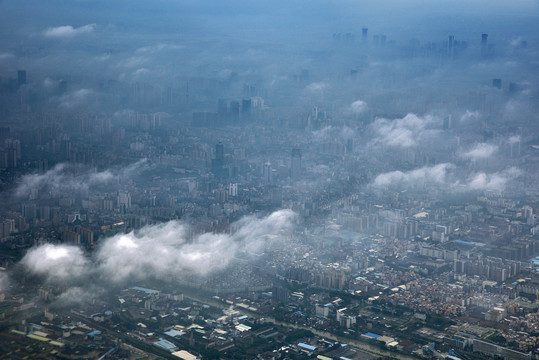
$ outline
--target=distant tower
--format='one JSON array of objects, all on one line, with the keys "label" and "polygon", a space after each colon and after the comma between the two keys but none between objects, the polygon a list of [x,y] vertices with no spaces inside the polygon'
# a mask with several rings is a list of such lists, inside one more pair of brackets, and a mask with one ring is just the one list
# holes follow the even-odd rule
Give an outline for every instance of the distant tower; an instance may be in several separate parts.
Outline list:
[{"label": "distant tower", "polygon": [[264,164],[263,169],[263,176],[264,180],[267,184],[271,184],[273,179],[272,176],[272,170],[271,163],[268,162]]},{"label": "distant tower", "polygon": [[253,102],[252,99],[244,99],[242,100],[241,109],[242,119],[245,120],[246,120],[250,119],[251,115]]},{"label": "distant tower", "polygon": [[368,28],[362,28],[362,39],[363,43],[366,43],[368,39]]},{"label": "distant tower", "polygon": [[216,160],[219,161],[222,165],[224,158],[224,146],[221,141],[220,143],[216,144]]},{"label": "distant tower", "polygon": [[293,150],[292,148],[291,161],[290,174],[293,179],[297,179],[300,177],[301,173],[301,160],[302,156],[301,151],[299,148],[294,148]]},{"label": "distant tower", "polygon": [[482,56],[486,56],[488,53],[488,34],[483,33],[481,36],[481,54]]},{"label": "distant tower", "polygon": [[211,165],[212,171],[213,172],[215,176],[220,177],[224,176],[224,147],[221,141],[216,146],[215,151],[216,155],[214,160],[213,158]]},{"label": "distant tower", "polygon": [[26,84],[27,80],[26,75],[26,70],[18,70],[18,85],[19,87]]},{"label": "distant tower", "polygon": [[231,117],[233,120],[237,120],[239,119],[240,111],[240,102],[236,101],[231,101],[230,103],[229,110]]},{"label": "distant tower", "polygon": [[447,46],[448,57],[452,58],[454,55],[454,36],[452,35],[450,35],[448,39],[448,48]]},{"label": "distant tower", "polygon": [[495,77],[492,81],[492,86],[498,89],[501,89],[502,87],[502,79],[496,78]]}]

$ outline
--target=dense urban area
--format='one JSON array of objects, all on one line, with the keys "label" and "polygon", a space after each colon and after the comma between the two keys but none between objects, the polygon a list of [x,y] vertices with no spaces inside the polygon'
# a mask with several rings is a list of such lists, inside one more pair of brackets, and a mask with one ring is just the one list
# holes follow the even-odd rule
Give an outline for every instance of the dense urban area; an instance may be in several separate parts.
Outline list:
[{"label": "dense urban area", "polygon": [[[236,19],[221,5],[210,11],[199,5],[159,5],[158,11],[135,0],[122,21],[111,19],[85,1],[72,5],[73,21],[52,14],[55,6],[26,1],[0,3],[0,9],[13,16],[1,27],[0,63],[0,358],[11,359],[500,359],[539,359],[539,51],[537,13],[518,17],[520,24],[479,22],[472,26],[440,26],[431,32],[384,26],[352,12],[353,22],[314,24],[325,16],[314,10],[303,10],[313,19],[286,30],[286,16],[278,12],[248,20],[255,10],[246,4]],[[33,5],[45,11],[43,18],[31,14]],[[320,12],[335,13],[327,3]]]}]

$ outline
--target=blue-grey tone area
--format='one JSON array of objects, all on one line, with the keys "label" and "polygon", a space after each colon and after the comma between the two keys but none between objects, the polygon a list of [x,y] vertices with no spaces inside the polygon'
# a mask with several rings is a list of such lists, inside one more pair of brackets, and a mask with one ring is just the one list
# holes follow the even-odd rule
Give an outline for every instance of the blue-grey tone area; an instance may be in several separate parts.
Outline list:
[{"label": "blue-grey tone area", "polygon": [[419,0],[206,1],[174,0],[0,0],[0,359],[14,359],[462,359],[539,359],[539,1]]}]

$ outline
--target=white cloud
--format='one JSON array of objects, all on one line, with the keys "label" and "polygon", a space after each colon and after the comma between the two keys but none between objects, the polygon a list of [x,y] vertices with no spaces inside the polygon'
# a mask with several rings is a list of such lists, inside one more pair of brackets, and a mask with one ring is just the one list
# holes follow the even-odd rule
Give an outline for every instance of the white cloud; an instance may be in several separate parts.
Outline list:
[{"label": "white cloud", "polygon": [[6,53],[0,53],[0,61],[11,59],[16,57],[15,56],[14,54],[9,52],[4,52]]},{"label": "white cloud", "polygon": [[449,163],[444,163],[429,167],[427,166],[409,171],[408,172],[396,171],[389,172],[378,175],[373,182],[374,187],[385,187],[395,185],[401,185],[407,187],[412,187],[423,186],[429,184],[442,185],[446,183],[447,179],[448,170],[453,169],[455,166]]},{"label": "white cloud", "polygon": [[83,88],[62,96],[59,98],[60,106],[66,108],[70,108],[82,105],[89,102],[94,92],[93,90]]},{"label": "white cloud", "polygon": [[192,274],[203,275],[226,267],[236,254],[240,251],[257,251],[263,247],[265,242],[285,231],[290,229],[294,213],[288,210],[282,210],[262,219],[247,217],[232,226],[238,230],[230,234],[221,234],[207,233],[197,236],[192,242],[188,242],[188,230],[184,224],[174,221],[159,225],[146,227],[137,232],[119,235],[106,240],[97,255],[99,262],[99,273],[115,282],[119,282],[130,279],[142,279],[152,276],[162,277],[171,275]]},{"label": "white cloud", "polygon": [[161,43],[160,44],[147,46],[136,49],[136,53],[154,53],[162,51],[166,51],[179,50],[184,48],[184,47],[180,45]]},{"label": "white cloud", "polygon": [[304,89],[309,93],[314,94],[321,94],[330,86],[325,82],[314,82],[310,84]]},{"label": "white cloud", "polygon": [[46,277],[50,281],[64,281],[79,278],[89,270],[89,262],[80,248],[75,246],[46,244],[30,250],[21,260],[21,264],[32,273]]},{"label": "white cloud", "polygon": [[106,184],[110,183],[118,177],[131,177],[147,165],[146,159],[144,159],[123,168],[106,170],[101,172],[97,172],[84,168],[65,163],[58,164],[43,174],[30,174],[22,177],[15,191],[15,195],[20,197],[29,195],[34,191],[45,189],[54,195],[69,192],[84,191],[93,186]]},{"label": "white cloud", "polygon": [[466,110],[466,112],[461,116],[460,121],[462,123],[467,123],[475,121],[481,118],[482,114],[478,111],[474,111]]},{"label": "white cloud", "polygon": [[93,32],[96,28],[96,24],[90,24],[75,28],[70,25],[61,26],[49,28],[43,32],[43,36],[51,38],[69,38],[74,37],[81,34]]},{"label": "white cloud", "polygon": [[479,160],[489,158],[497,152],[498,146],[490,144],[484,143],[479,143],[469,150],[465,152],[459,154],[460,157],[472,160]]},{"label": "white cloud", "polygon": [[356,136],[356,132],[351,128],[347,126],[339,127],[327,126],[319,130],[316,130],[312,132],[313,137],[313,141],[317,142],[336,141],[340,140],[345,141]]},{"label": "white cloud", "polygon": [[56,80],[46,77],[43,81],[43,87],[48,90],[55,89],[58,85],[59,82]]},{"label": "white cloud", "polygon": [[522,174],[521,170],[515,167],[512,167],[505,170],[498,172],[490,174],[482,172],[473,174],[468,178],[466,183],[464,187],[465,190],[476,191],[501,191],[505,190],[508,182],[517,178]]},{"label": "white cloud", "polygon": [[376,136],[373,140],[372,144],[377,145],[406,148],[417,146],[422,141],[438,133],[439,130],[431,129],[438,119],[432,116],[428,115],[421,117],[414,114],[409,114],[400,119],[389,120],[382,118],[377,118],[371,126]]},{"label": "white cloud", "polygon": [[519,135],[515,135],[510,137],[507,139],[507,141],[509,144],[513,144],[517,143],[521,141],[521,137]]},{"label": "white cloud", "polygon": [[407,188],[414,188],[426,186],[437,186],[445,188],[452,191],[501,191],[505,190],[509,182],[519,177],[522,172],[518,168],[514,167],[509,168],[502,171],[491,173],[479,172],[470,175],[464,179],[459,180],[456,172],[457,168],[452,164],[448,163],[444,163],[429,167],[428,166],[405,172],[399,171],[394,171],[380,174],[374,180],[371,185],[378,188],[384,188],[390,186],[399,186]]},{"label": "white cloud", "polygon": [[135,77],[140,76],[142,76],[150,72],[149,71],[149,70],[145,68],[140,68],[136,70],[133,74]]},{"label": "white cloud", "polygon": [[330,139],[330,135],[333,131],[333,127],[331,126],[327,126],[319,130],[316,130],[312,132],[313,136],[313,140],[316,142],[326,141]]},{"label": "white cloud", "polygon": [[92,260],[84,255],[80,248],[73,246],[47,244],[30,250],[21,261],[22,265],[32,273],[44,276],[51,281],[63,281],[76,280],[85,274],[91,275],[94,280],[99,279],[106,283],[122,284],[130,280],[139,280],[156,277],[164,278],[185,276],[190,274],[203,275],[225,268],[239,252],[258,252],[280,240],[287,239],[293,226],[293,221],[296,215],[291,210],[280,210],[264,218],[246,217],[231,225],[231,232],[218,234],[206,233],[190,238],[187,226],[178,221],[170,221],[166,223],[144,227],[138,231],[114,236],[100,241],[101,245]]},{"label": "white cloud", "polygon": [[143,65],[148,62],[148,58],[141,56],[133,56],[126,59],[126,60],[121,63],[121,67],[132,68],[139,68]]},{"label": "white cloud", "polygon": [[367,103],[361,100],[356,100],[358,101],[355,101],[350,105],[349,110],[352,114],[357,114],[355,115],[361,114],[368,110],[368,106]]}]

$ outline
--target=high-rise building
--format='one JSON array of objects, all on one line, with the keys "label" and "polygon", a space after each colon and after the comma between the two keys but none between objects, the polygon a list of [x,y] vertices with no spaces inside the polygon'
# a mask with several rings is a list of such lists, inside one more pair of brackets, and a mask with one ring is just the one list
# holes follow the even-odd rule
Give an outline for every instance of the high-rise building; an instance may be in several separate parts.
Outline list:
[{"label": "high-rise building", "polygon": [[486,56],[488,53],[488,34],[483,33],[481,36],[481,56]]},{"label": "high-rise building", "polygon": [[27,80],[26,74],[26,70],[18,70],[17,74],[18,76],[18,85],[19,87],[26,84]]},{"label": "high-rise building", "polygon": [[239,101],[231,101],[229,105],[229,110],[232,120],[237,120],[239,119],[240,111],[240,105]]},{"label": "high-rise building", "polygon": [[216,143],[215,152],[215,157],[216,158],[212,159],[211,168],[214,175],[219,177],[225,175],[224,160],[224,145],[220,141],[217,145]]},{"label": "high-rise building", "polygon": [[301,151],[299,148],[294,148],[293,150],[292,148],[291,161],[290,174],[293,179],[297,179],[300,177],[301,173],[301,160],[302,156]]},{"label": "high-rise building", "polygon": [[223,99],[219,99],[218,101],[217,108],[217,113],[220,115],[224,115],[228,114],[229,109],[227,101]]},{"label": "high-rise building", "polygon": [[131,208],[131,197],[128,191],[118,191],[117,196],[117,206],[120,210],[123,214],[124,213],[129,209]]},{"label": "high-rise building", "polygon": [[224,159],[224,146],[221,141],[220,143],[216,144],[216,160],[222,163],[223,163]]},{"label": "high-rise building", "polygon": [[367,42],[368,38],[368,28],[362,28],[362,40],[365,44]]},{"label": "high-rise building", "polygon": [[79,233],[76,232],[69,229],[65,229],[63,233],[63,242],[69,244],[71,244],[80,245],[81,241],[81,237]]},{"label": "high-rise building", "polygon": [[451,34],[448,38],[447,54],[450,58],[454,56],[454,49],[455,43],[453,34],[452,36]]},{"label": "high-rise building", "polygon": [[273,179],[271,163],[268,162],[263,165],[263,174],[264,182],[271,184]]}]

